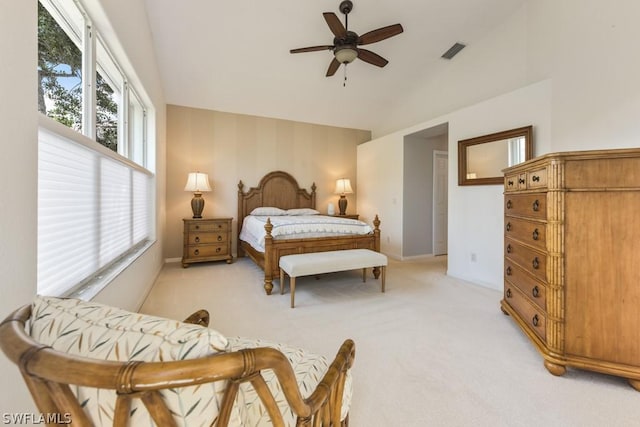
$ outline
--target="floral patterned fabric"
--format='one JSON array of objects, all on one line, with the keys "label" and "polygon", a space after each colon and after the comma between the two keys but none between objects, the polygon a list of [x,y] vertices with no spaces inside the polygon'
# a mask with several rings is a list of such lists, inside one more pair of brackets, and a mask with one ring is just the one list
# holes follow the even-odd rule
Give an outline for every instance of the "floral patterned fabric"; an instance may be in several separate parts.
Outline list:
[{"label": "floral patterned fabric", "polygon": [[[328,369],[329,364],[325,358],[294,347],[246,338],[227,338],[215,330],[174,320],[135,313],[97,303],[78,300],[37,296],[33,303],[29,334],[37,341],[62,352],[101,360],[124,361],[138,360],[147,362],[192,359],[224,351],[236,351],[243,348],[270,347],[278,349],[288,358],[296,375],[301,393],[305,398],[311,394]],[[162,394],[178,425],[187,427],[210,426],[217,417],[226,385],[226,380],[197,386],[165,390]],[[250,382],[241,385],[230,419],[229,427],[254,427],[273,426],[268,415]],[[115,391],[75,386],[71,387],[96,426],[112,426],[116,397]],[[296,419],[285,398],[280,384],[272,371],[266,370],[263,375],[277,402],[287,426],[296,426]],[[133,400],[130,426],[155,426],[144,405],[137,399]],[[352,392],[352,379],[348,372],[343,398],[342,419],[348,414]]]}]

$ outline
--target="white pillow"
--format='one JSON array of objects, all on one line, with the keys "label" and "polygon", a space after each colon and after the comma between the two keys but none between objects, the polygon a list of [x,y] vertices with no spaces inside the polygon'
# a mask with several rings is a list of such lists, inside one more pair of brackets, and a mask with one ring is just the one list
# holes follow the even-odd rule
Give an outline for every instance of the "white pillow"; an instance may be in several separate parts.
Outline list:
[{"label": "white pillow", "polygon": [[308,208],[300,208],[298,209],[290,209],[286,211],[287,216],[288,215],[294,216],[303,215],[316,215],[320,213],[320,212],[314,209]]},{"label": "white pillow", "polygon": [[253,209],[253,210],[250,214],[250,215],[259,216],[282,216],[287,214],[285,210],[275,207],[260,207]]}]

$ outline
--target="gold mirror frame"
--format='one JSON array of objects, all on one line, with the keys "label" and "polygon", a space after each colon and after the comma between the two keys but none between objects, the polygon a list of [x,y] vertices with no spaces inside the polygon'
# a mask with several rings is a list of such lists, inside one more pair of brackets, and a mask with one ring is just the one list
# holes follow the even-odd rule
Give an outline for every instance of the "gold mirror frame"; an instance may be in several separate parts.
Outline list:
[{"label": "gold mirror frame", "polygon": [[521,137],[524,138],[524,158],[522,161],[530,160],[533,156],[533,125],[499,132],[463,140],[458,141],[458,184],[462,186],[465,185],[502,185],[504,180],[503,176],[501,173],[502,169],[509,167],[507,154],[504,155],[507,160],[504,164],[500,164],[497,172],[500,175],[474,177],[474,172],[467,169],[470,158],[469,153],[472,148],[481,144],[504,143],[504,151],[506,154],[508,140]]}]

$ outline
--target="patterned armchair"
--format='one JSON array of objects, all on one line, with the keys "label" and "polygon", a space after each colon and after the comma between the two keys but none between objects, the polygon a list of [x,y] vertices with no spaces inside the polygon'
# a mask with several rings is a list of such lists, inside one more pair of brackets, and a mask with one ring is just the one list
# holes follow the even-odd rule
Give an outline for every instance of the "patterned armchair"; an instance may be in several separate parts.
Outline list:
[{"label": "patterned armchair", "polygon": [[202,310],[189,317],[187,323],[134,313],[96,303],[37,296],[34,303],[17,310],[0,324],[0,346],[9,359],[18,365],[39,411],[48,416],[55,414],[80,426],[98,425],[221,426],[347,426],[352,387],[350,371],[354,356],[354,342],[346,339],[331,364],[324,358],[293,347],[243,338],[228,338],[208,327],[209,314]]}]

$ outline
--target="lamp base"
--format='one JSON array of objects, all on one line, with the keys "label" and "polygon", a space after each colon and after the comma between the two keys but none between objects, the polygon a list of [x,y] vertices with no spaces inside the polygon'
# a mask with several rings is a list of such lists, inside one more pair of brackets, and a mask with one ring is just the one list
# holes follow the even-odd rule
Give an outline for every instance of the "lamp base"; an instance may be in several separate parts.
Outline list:
[{"label": "lamp base", "polygon": [[193,218],[196,219],[202,218],[202,213],[205,203],[201,193],[194,193],[194,196],[191,201],[191,205],[193,214]]},{"label": "lamp base", "polygon": [[345,195],[341,195],[339,201],[338,200],[339,211],[339,215],[346,215],[347,201]]}]

